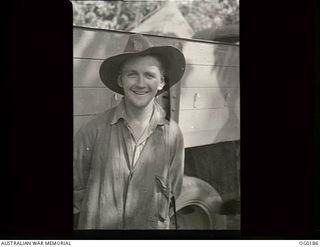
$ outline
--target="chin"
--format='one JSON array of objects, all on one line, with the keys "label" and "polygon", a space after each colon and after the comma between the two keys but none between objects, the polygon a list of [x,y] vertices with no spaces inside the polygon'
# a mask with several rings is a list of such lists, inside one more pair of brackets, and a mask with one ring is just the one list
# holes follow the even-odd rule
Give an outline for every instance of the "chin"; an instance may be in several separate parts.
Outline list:
[{"label": "chin", "polygon": [[146,107],[151,103],[153,102],[152,99],[144,100],[129,100],[131,99],[128,100],[130,104],[137,108],[141,109]]},{"label": "chin", "polygon": [[138,102],[133,103],[131,102],[132,105],[137,108],[142,109],[147,107],[151,102],[150,100],[149,102],[137,103]]}]

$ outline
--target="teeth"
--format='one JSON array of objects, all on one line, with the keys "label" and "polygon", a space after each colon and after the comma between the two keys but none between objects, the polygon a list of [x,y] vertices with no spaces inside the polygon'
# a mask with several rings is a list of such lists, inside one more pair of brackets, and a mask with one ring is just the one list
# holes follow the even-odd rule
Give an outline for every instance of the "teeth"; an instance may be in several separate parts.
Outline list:
[{"label": "teeth", "polygon": [[135,94],[142,95],[146,94],[148,92],[141,92],[133,91]]}]

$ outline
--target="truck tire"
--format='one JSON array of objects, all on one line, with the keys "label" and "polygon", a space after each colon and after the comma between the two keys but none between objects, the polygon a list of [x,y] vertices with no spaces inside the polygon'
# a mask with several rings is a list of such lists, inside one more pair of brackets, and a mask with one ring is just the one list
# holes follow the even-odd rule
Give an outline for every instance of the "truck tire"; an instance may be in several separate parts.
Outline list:
[{"label": "truck tire", "polygon": [[[194,177],[184,176],[182,190],[180,196],[176,199],[176,203],[177,219],[178,229],[226,229],[226,216],[220,214],[220,210],[222,205],[222,200],[220,196],[216,190],[210,185],[204,181],[200,179]],[[170,229],[175,229],[175,222],[174,215],[172,215],[170,220],[171,224]]]}]

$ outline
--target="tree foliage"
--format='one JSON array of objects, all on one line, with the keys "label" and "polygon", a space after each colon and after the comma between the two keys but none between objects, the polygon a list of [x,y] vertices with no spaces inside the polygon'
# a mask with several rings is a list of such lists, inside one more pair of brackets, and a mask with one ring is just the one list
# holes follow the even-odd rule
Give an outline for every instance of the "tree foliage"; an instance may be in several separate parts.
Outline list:
[{"label": "tree foliage", "polygon": [[[129,30],[149,15],[150,15],[164,4],[164,0],[160,1],[73,1],[73,5],[74,25],[117,30]],[[218,27],[224,25],[239,23],[239,0],[186,0],[176,2],[181,12],[195,32],[212,27]]]},{"label": "tree foliage", "polygon": [[200,1],[194,1],[182,3],[179,4],[179,8],[182,13],[188,22],[195,32],[208,28],[214,27],[218,27],[226,25],[239,23],[239,5],[238,1],[234,0],[204,0]]}]

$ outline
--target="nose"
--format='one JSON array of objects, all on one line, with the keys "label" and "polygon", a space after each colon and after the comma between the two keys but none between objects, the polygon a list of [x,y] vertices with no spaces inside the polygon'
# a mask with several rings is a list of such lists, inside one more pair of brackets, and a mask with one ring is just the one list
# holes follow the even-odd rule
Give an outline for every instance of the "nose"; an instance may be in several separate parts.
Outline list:
[{"label": "nose", "polygon": [[139,88],[144,88],[145,86],[144,78],[143,75],[139,75],[136,82],[136,86]]}]

